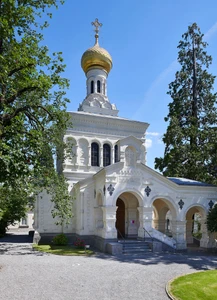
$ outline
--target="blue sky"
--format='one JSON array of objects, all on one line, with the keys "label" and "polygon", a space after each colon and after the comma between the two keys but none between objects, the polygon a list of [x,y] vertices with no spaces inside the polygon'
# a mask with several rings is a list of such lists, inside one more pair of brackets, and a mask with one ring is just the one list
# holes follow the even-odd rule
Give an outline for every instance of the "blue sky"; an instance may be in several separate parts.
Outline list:
[{"label": "blue sky", "polygon": [[80,60],[83,53],[86,49],[94,45],[94,33],[91,22],[98,18],[103,25],[100,31],[99,45],[108,50],[113,60],[113,67],[108,78],[108,96],[111,103],[115,103],[119,111],[119,116],[140,121],[148,122],[150,124],[147,136],[148,151],[147,158],[147,166],[154,168],[154,158],[163,155],[164,149],[161,138],[167,127],[164,118],[168,112],[168,105],[170,98],[166,93],[168,89],[168,85],[174,78],[175,72],[180,68],[176,61],[178,52],[177,46],[182,34],[187,31],[189,25],[196,22],[205,35],[205,39],[209,44],[207,51],[213,58],[213,62],[210,72],[217,76],[217,0],[211,0],[133,0],[124,0],[94,1],[82,0],[78,1],[66,0],[65,4],[57,10],[53,10],[53,17],[50,21],[50,27],[44,31],[44,44],[48,46],[51,52],[62,51],[64,60],[67,66],[64,76],[70,80],[70,88],[67,93],[70,103],[67,110],[75,111],[86,96],[85,75],[80,66]]}]

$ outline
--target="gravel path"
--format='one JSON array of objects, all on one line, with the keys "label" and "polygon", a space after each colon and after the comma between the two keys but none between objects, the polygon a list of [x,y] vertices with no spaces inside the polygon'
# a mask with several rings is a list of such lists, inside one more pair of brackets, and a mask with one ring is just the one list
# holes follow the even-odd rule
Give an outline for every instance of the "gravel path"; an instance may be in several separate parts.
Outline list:
[{"label": "gravel path", "polygon": [[217,256],[207,256],[175,254],[158,254],[149,253],[142,256],[134,256],[114,257],[107,255],[99,254],[89,257],[74,257],[58,256],[36,252],[31,247],[30,243],[8,243],[0,241],[0,299],[5,300],[66,300],[93,300],[98,299],[103,300],[130,299],[163,300],[168,298],[165,292],[165,286],[167,281],[178,275],[202,270],[213,269],[217,267]]}]

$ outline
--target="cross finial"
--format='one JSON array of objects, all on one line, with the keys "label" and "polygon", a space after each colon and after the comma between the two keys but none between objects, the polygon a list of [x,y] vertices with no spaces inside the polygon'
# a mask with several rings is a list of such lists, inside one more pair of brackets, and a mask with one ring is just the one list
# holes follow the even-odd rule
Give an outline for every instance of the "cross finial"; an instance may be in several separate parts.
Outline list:
[{"label": "cross finial", "polygon": [[94,30],[96,34],[95,35],[95,40],[96,38],[95,43],[95,44],[99,44],[98,43],[99,34],[98,36],[99,31],[99,27],[102,27],[102,23],[99,23],[98,19],[96,18],[94,22],[91,23],[91,25],[92,25],[96,28]]}]

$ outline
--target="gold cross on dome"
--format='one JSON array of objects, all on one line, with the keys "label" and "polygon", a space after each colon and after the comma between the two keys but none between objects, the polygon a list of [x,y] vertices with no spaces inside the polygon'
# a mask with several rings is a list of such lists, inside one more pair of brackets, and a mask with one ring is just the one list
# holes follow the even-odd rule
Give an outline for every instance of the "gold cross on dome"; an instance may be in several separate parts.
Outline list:
[{"label": "gold cross on dome", "polygon": [[99,28],[100,27],[102,27],[102,23],[99,23],[98,19],[96,18],[94,22],[91,23],[91,25],[95,26],[95,29],[94,30],[98,36]]}]

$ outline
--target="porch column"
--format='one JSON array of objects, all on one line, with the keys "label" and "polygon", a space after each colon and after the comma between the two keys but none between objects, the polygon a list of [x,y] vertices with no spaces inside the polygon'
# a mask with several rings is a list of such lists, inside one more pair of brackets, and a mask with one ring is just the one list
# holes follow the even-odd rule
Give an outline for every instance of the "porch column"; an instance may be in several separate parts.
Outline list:
[{"label": "porch column", "polygon": [[161,233],[165,233],[166,224],[166,220],[164,219],[158,219],[158,231],[163,232]]},{"label": "porch column", "polygon": [[103,225],[104,223],[103,230],[103,237],[109,239],[117,239],[117,231],[115,226],[116,218],[116,213],[117,207],[115,206],[104,206],[102,207],[103,213]]},{"label": "porch column", "polygon": [[111,152],[110,156],[111,155],[110,159],[112,160],[110,161],[112,165],[115,161],[114,160],[114,145],[112,145],[111,148]]},{"label": "porch column", "polygon": [[187,220],[186,225],[186,243],[188,244],[192,244],[193,242],[193,237],[192,233],[193,225],[193,220],[191,219],[192,220]]},{"label": "porch column", "polygon": [[99,154],[99,166],[102,167],[103,167],[103,147],[98,148],[100,149]]},{"label": "porch column", "polygon": [[186,249],[186,221],[173,221],[171,222],[172,228],[171,228],[173,235],[173,237],[176,241],[176,248],[177,250]]},{"label": "porch column", "polygon": [[91,145],[89,145],[88,148],[88,155],[87,159],[88,161],[87,162],[89,168],[91,165]]},{"label": "porch column", "polygon": [[[151,236],[152,230],[152,223],[153,207],[138,207],[139,215],[139,221],[140,225],[138,231],[138,237],[144,239],[144,237],[150,238],[150,237],[149,234],[150,234]],[[148,233],[144,231],[144,228],[150,233],[148,234]]]},{"label": "porch column", "polygon": [[209,232],[209,234],[207,230],[206,219],[201,219],[201,229],[202,237],[200,241],[200,247],[207,248],[209,248],[216,247],[215,238],[216,238],[216,234],[214,233]]}]

